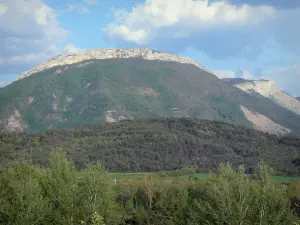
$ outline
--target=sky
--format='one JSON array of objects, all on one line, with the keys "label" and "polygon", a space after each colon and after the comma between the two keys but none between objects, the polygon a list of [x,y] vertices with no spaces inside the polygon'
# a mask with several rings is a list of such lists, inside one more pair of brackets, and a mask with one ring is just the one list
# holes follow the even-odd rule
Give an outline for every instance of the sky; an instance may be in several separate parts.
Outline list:
[{"label": "sky", "polygon": [[145,47],[155,50],[167,52],[191,58],[204,65],[211,70],[220,78],[228,78],[241,77],[247,79],[266,79],[275,80],[279,88],[295,96],[300,96],[300,0],[132,0],[0,0],[0,86],[4,86],[10,83],[21,73],[40,63],[59,55],[70,54],[85,50],[105,48],[122,48]]}]

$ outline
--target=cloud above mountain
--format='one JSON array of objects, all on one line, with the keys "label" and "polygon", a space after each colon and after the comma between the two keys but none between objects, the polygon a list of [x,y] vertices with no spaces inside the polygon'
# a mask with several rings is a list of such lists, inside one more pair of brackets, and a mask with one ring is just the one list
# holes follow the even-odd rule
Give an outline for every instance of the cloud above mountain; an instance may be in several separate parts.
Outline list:
[{"label": "cloud above mountain", "polygon": [[300,96],[300,91],[299,87],[300,81],[300,63],[285,67],[283,67],[261,71],[260,71],[256,73],[252,73],[246,70],[230,71],[232,70],[213,70],[212,72],[221,79],[228,78],[242,78],[247,80],[251,80],[262,79],[271,80],[275,81],[277,86],[281,89],[284,90],[288,90],[287,92],[292,95],[295,96]]},{"label": "cloud above mountain", "polygon": [[[267,5],[282,9],[300,7],[300,1],[298,0],[285,0],[287,1],[281,0],[228,0],[228,2],[229,2],[236,5],[241,5],[246,4],[255,6],[260,5]],[[211,2],[213,2],[212,0]]]},{"label": "cloud above mountain", "polygon": [[214,70],[212,71],[215,75],[221,79],[228,78],[242,78],[248,80],[250,80],[258,78],[259,77],[256,77],[250,72],[246,70],[241,70],[241,69],[237,71],[225,70]]},{"label": "cloud above mountain", "polygon": [[260,78],[264,79],[268,79],[276,81],[277,85],[283,90],[288,90],[288,93],[295,96],[300,96],[300,91],[299,87],[300,81],[300,63],[296,63],[288,67],[279,68],[271,70],[265,71],[260,75]]},{"label": "cloud above mountain", "polygon": [[63,48],[64,43],[63,42],[70,32],[62,27],[57,19],[57,15],[55,10],[42,2],[41,0],[0,0],[0,74],[5,73],[12,73],[19,72],[30,66],[48,59],[58,54],[64,53],[70,51],[70,44]]},{"label": "cloud above mountain", "polygon": [[129,43],[142,46],[148,46],[152,48],[176,53],[184,51],[187,47],[193,47],[215,59],[224,59],[230,57],[243,57],[249,59],[254,59],[261,53],[262,49],[270,45],[275,42],[280,44],[280,46],[286,50],[300,54],[300,45],[297,43],[300,38],[300,32],[297,21],[300,21],[300,8],[285,8],[282,10],[278,10],[279,4],[250,4],[249,1],[240,1],[236,0],[228,1],[188,0],[177,0],[175,5],[173,0],[147,0],[142,4],[137,4],[130,12],[122,9],[114,11],[115,21],[111,23],[105,28],[106,38],[117,45],[127,44]]},{"label": "cloud above mountain", "polygon": [[4,81],[0,80],[0,88],[4,87],[10,84],[12,82],[8,81],[6,81],[2,80]]}]

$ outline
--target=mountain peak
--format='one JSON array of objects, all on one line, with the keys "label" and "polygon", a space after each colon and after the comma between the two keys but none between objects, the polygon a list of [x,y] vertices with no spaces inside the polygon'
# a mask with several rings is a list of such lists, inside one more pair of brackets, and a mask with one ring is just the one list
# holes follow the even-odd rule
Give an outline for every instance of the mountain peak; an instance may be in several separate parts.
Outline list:
[{"label": "mountain peak", "polygon": [[191,59],[184,57],[182,57],[167,53],[163,52],[155,51],[151,49],[147,48],[126,48],[122,49],[112,48],[107,48],[103,49],[95,49],[87,51],[82,51],[75,54],[71,54],[63,56],[61,55],[57,56],[46,62],[40,64],[27,71],[22,73],[16,80],[19,80],[26,77],[38,72],[58,66],[61,66],[73,64],[88,60],[99,59],[118,59],[122,58],[126,59],[131,58],[141,58],[147,60],[170,61],[186,64],[190,64],[198,67],[208,72],[210,72],[202,65]]}]

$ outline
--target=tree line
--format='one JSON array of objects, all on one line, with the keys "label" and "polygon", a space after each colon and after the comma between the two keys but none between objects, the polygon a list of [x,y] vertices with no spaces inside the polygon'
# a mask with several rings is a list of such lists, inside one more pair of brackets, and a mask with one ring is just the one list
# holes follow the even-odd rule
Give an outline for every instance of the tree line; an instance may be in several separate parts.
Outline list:
[{"label": "tree line", "polygon": [[148,224],[163,225],[180,225],[186,224],[193,225],[210,224],[214,225],[225,224],[232,225],[249,224],[253,225],[286,224],[297,224],[299,207],[295,206],[289,195],[293,192],[296,198],[299,192],[299,184],[292,185],[288,189],[283,187],[280,183],[273,181],[271,176],[274,172],[271,168],[261,161],[253,175],[246,175],[242,166],[237,169],[232,168],[231,164],[221,164],[215,174],[204,180],[191,180],[180,178],[170,180],[168,176],[159,173],[147,175],[136,179],[130,179],[114,184],[101,164],[87,166],[85,170],[78,175],[73,162],[68,159],[65,151],[57,150],[51,153],[49,165],[44,167],[23,160],[1,168],[0,173],[0,224],[17,225],[46,225],[50,224],[63,225],[67,224],[74,225],[80,224],[99,225],[135,224],[140,225]]},{"label": "tree line", "polygon": [[67,152],[67,156],[74,161],[76,169],[84,169],[87,164],[95,164],[99,161],[109,172],[146,172],[176,170],[192,164],[198,171],[203,173],[216,171],[220,163],[229,162],[236,168],[243,163],[247,171],[252,172],[259,161],[263,160],[276,170],[277,175],[290,175],[298,176],[300,172],[300,139],[296,137],[280,137],[239,126],[216,121],[203,120],[184,118],[158,118],[156,119],[139,119],[131,121],[122,121],[118,123],[110,123],[102,125],[88,125],[72,129],[57,129],[49,130],[43,133],[15,133],[0,131],[0,165],[2,165],[21,158],[31,160],[36,164],[47,165],[49,161],[49,153],[56,148],[62,148]]}]

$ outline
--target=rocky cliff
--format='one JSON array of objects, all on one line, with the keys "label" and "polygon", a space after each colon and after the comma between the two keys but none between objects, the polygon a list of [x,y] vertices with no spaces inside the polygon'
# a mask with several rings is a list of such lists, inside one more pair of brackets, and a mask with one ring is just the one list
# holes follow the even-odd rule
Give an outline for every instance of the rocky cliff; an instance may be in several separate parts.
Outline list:
[{"label": "rocky cliff", "polygon": [[[268,98],[277,104],[291,111],[300,115],[300,103],[297,99],[290,95],[286,93],[277,87],[275,81],[267,80],[259,80],[253,81],[240,79],[236,79],[233,83],[232,81],[233,86],[238,88],[250,94],[259,94],[263,96]],[[229,83],[229,79],[225,79],[228,81]]]},{"label": "rocky cliff", "polygon": [[162,52],[154,51],[148,48],[140,48],[120,49],[116,49],[106,48],[108,49],[103,49],[87,51],[83,51],[76,54],[69,55],[63,56],[58,56],[44,63],[38,65],[34,67],[30,70],[22,73],[16,80],[18,80],[47,69],[59,66],[69,65],[74,64],[88,60],[99,59],[121,59],[138,58],[147,60],[170,61],[186,64],[194,65],[208,72],[209,72],[203,65],[199,64],[193,60],[185,57],[181,57],[167,53]]}]

